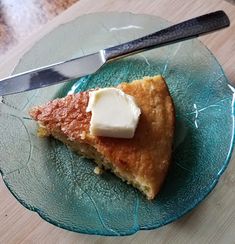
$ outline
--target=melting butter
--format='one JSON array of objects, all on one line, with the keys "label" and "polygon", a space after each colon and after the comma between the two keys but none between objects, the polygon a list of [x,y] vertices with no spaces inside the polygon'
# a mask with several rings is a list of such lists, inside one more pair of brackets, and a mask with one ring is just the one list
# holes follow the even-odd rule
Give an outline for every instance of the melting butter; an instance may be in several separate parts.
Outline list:
[{"label": "melting butter", "polygon": [[141,112],[135,101],[134,97],[126,94],[119,89],[115,88],[105,88],[89,92],[89,102],[86,111],[92,113],[90,124],[90,132],[92,135],[119,138],[132,138],[135,132]]}]

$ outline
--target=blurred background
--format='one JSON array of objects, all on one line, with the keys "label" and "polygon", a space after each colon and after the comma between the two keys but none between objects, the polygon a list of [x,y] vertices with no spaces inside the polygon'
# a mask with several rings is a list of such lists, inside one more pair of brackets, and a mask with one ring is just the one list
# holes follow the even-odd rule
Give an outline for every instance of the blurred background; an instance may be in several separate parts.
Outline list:
[{"label": "blurred background", "polygon": [[79,0],[0,0],[0,55],[4,53],[19,42],[21,40],[28,37],[32,32],[36,32],[41,27],[54,17],[64,11]]}]

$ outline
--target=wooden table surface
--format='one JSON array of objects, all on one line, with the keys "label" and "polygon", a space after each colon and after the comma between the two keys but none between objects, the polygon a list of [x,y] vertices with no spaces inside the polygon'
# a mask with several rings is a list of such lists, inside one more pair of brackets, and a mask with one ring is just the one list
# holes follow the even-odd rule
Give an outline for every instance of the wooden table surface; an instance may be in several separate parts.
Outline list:
[{"label": "wooden table surface", "polygon": [[[200,38],[212,51],[223,67],[231,83],[235,84],[235,1],[210,0],[206,1],[200,0],[155,0],[127,0],[79,0],[56,1],[46,0],[22,0],[18,1],[10,0],[1,0],[0,5],[0,75],[2,77],[8,74],[21,57],[36,41],[62,23],[66,22],[86,13],[104,11],[125,11],[155,15],[162,17],[171,21],[176,22],[212,11],[223,9],[231,19],[231,27],[219,32]],[[42,220],[37,214],[22,207],[9,192],[0,178],[0,244],[13,243],[126,243],[235,243],[235,160],[233,156],[230,164],[212,193],[195,209],[178,221],[156,230],[146,231],[141,231],[131,236],[125,237],[108,237],[92,236],[74,233],[58,228]],[[65,10],[70,5],[72,6]]]}]

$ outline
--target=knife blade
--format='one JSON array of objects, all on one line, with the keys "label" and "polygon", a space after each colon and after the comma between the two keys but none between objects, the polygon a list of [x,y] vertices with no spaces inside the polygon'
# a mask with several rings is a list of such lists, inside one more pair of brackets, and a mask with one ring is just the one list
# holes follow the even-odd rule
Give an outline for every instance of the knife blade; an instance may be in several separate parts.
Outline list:
[{"label": "knife blade", "polygon": [[211,13],[194,18],[169,27],[154,33],[120,45],[101,50],[95,53],[85,56],[58,63],[32,70],[5,78],[0,80],[0,96],[12,94],[31,90],[57,84],[63,82],[69,81],[78,78],[94,73],[104,64],[109,61],[154,48],[197,37],[200,35],[206,34],[229,26],[230,22],[228,16],[222,11],[217,11],[212,13]]}]

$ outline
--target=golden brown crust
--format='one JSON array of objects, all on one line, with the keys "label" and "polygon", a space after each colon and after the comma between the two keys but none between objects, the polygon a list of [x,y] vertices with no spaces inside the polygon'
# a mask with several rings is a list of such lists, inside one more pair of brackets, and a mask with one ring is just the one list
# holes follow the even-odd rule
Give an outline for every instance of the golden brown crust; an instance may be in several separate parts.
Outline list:
[{"label": "golden brown crust", "polygon": [[141,110],[141,116],[133,139],[123,139],[103,137],[96,137],[89,134],[89,125],[91,114],[86,112],[86,108],[88,101],[88,92],[68,96],[62,99],[57,99],[43,106],[33,108],[30,113],[33,119],[39,122],[48,129],[49,133],[53,133],[53,131],[59,131],[65,135],[69,140],[87,144],[95,148],[107,161],[112,163],[118,174],[138,183],[146,187],[147,191],[146,194],[149,199],[153,199],[159,191],[167,173],[171,157],[175,118],[174,113],[174,106],[164,79],[160,76],[146,77],[142,80],[137,80],[130,83],[121,83],[118,87],[126,93],[135,97],[137,103]]},{"label": "golden brown crust", "polygon": [[91,116],[91,112],[87,113],[86,109],[88,102],[89,96],[88,92],[83,92],[73,95],[69,95],[61,99],[57,99],[53,100],[42,106],[33,107],[30,111],[30,116],[41,124],[46,127],[46,128],[50,133],[55,130],[60,130],[71,140],[79,140],[83,137],[84,133],[89,133],[89,127]]}]

